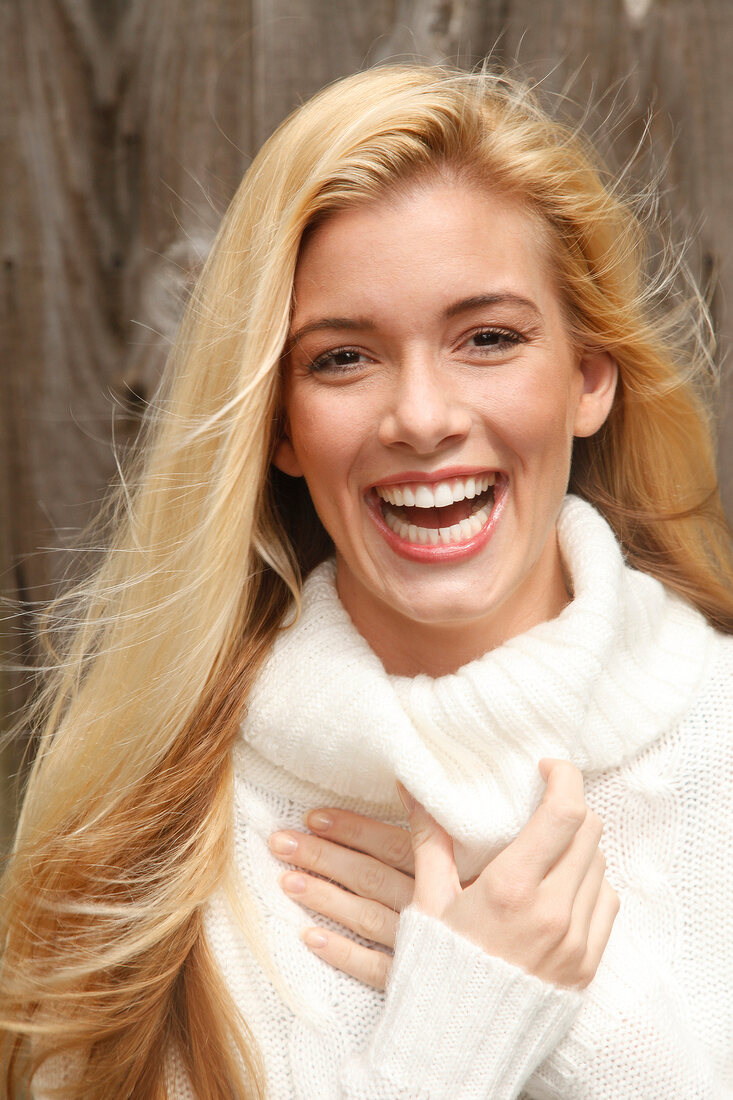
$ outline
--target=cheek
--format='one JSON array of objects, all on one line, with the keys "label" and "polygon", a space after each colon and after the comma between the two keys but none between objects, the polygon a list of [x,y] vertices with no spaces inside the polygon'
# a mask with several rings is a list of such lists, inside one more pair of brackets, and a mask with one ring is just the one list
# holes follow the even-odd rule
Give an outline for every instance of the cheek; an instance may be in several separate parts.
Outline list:
[{"label": "cheek", "polygon": [[485,414],[488,424],[494,423],[497,433],[522,465],[546,462],[548,475],[553,472],[554,461],[571,453],[576,403],[566,389],[559,393],[557,387],[524,387],[499,405],[495,403],[487,409]]},{"label": "cheek", "polygon": [[327,448],[333,434],[332,416],[330,416],[328,406],[305,396],[295,394],[288,403],[288,416],[289,434],[296,452],[301,459],[312,458],[316,459],[321,451]]},{"label": "cheek", "polygon": [[339,402],[325,400],[317,401],[310,398],[306,401],[291,403],[289,410],[289,433],[293,448],[301,466],[312,497],[316,504],[344,488],[358,448],[357,426]]}]

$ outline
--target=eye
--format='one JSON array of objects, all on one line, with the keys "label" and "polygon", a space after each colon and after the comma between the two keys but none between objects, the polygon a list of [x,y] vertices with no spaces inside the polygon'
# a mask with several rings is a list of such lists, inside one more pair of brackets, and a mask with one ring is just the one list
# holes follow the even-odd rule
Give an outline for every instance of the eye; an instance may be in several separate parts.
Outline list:
[{"label": "eye", "polygon": [[309,370],[314,373],[344,374],[363,366],[370,361],[364,353],[354,348],[343,347],[329,350],[314,358],[309,365]]},{"label": "eye", "polygon": [[492,326],[481,329],[472,333],[465,342],[479,352],[483,351],[488,353],[506,351],[511,349],[524,342],[524,336],[512,329]]}]

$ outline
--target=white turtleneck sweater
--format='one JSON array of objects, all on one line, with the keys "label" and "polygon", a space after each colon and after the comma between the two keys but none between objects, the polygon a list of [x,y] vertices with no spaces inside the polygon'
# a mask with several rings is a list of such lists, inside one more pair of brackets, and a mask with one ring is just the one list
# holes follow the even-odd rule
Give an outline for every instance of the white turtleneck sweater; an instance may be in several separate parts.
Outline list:
[{"label": "white turtleneck sweater", "polygon": [[[336,594],[334,564],[326,562],[307,579],[300,618],[281,633],[251,695],[240,742],[235,749],[237,863],[264,947],[288,991],[283,993],[254,959],[223,895],[212,900],[206,918],[206,934],[232,994],[264,1056],[270,1100],[470,1100],[523,1098],[575,1100],[720,1100],[733,1094],[733,640],[717,635],[698,614],[654,580],[627,567],[608,525],[588,504],[568,497],[558,524],[560,546],[575,597],[557,619],[540,625],[454,673],[437,679],[390,677],[349,619]],[[320,805],[340,806],[394,823],[406,822],[394,785],[398,777],[453,837],[461,877],[476,875],[525,825],[543,793],[536,763],[543,755],[568,759],[584,772],[587,803],[603,817],[607,876],[621,898],[621,909],[596,977],[583,993],[556,988],[481,950],[412,906],[402,913],[391,976],[383,994],[332,968],[305,948],[298,933],[315,919],[284,894],[277,881],[284,867],[268,850],[267,839],[275,829],[303,829],[303,814]],[[170,1096],[178,1100],[192,1096],[179,1068],[171,1067]]]}]

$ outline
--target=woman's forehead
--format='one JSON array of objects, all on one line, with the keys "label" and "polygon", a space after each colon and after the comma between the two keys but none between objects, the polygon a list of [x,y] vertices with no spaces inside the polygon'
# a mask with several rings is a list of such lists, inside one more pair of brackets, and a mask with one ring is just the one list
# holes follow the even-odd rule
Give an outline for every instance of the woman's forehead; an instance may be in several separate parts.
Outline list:
[{"label": "woman's forehead", "polygon": [[346,309],[378,312],[396,305],[390,298],[395,290],[414,303],[440,301],[445,309],[449,300],[499,294],[530,299],[556,297],[549,256],[548,232],[538,215],[525,204],[495,192],[454,182],[440,181],[387,195],[383,198],[336,212],[313,229],[302,249],[296,272],[291,333],[318,322],[321,315],[334,316]]}]

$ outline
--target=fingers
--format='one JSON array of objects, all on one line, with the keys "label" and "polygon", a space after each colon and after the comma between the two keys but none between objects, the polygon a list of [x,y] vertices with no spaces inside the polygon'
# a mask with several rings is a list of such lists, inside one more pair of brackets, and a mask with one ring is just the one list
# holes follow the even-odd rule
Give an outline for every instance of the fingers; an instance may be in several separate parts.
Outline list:
[{"label": "fingers", "polygon": [[415,802],[410,815],[410,821],[415,869],[414,902],[419,909],[428,915],[440,917],[448,905],[462,890],[454,858],[452,838],[419,803]]},{"label": "fingers", "polygon": [[317,810],[306,815],[305,822],[312,832],[355,850],[368,854],[393,867],[411,875],[415,872],[410,834],[403,828],[386,824],[371,818],[345,810],[327,808]]},{"label": "fingers", "polygon": [[586,818],[587,810],[584,795],[582,773],[573,765],[566,761],[554,760],[542,760],[540,769],[547,781],[547,788],[543,800],[526,825],[515,839],[496,859],[503,864],[509,863],[520,866],[530,883],[538,884],[567,850]]},{"label": "fingers", "polygon": [[557,984],[575,988],[585,988],[595,974],[601,956],[589,942],[590,928],[604,881],[605,869],[605,860],[601,852],[596,850],[584,879],[575,895],[566,930],[544,961],[545,972],[540,971],[540,976]]},{"label": "fingers", "polygon": [[620,908],[620,900],[618,895],[605,878],[602,883],[592,918],[587,941],[586,967],[581,984],[581,988],[588,984],[595,974],[610,937],[613,925]]},{"label": "fingers", "polygon": [[359,980],[380,990],[384,990],[392,961],[391,956],[377,949],[367,948],[336,933],[319,928],[310,928],[303,933],[303,940],[312,951],[331,965]]},{"label": "fingers", "polygon": [[296,872],[287,872],[280,879],[283,889],[300,904],[345,926],[364,938],[388,947],[394,947],[399,918],[394,910],[375,901],[366,900],[343,890],[329,882]]},{"label": "fingers", "polygon": [[619,909],[619,898],[604,876],[606,859],[598,852],[578,893],[567,926],[563,927],[563,921],[552,921],[545,926],[552,932],[562,931],[560,935],[553,935],[539,959],[531,967],[531,971],[545,980],[561,986],[584,989],[595,976]]},{"label": "fingers", "polygon": [[572,932],[577,928],[586,943],[590,927],[604,880],[606,865],[605,858],[600,850],[596,849],[585,876],[576,893],[572,907],[570,926]]},{"label": "fingers", "polygon": [[292,830],[274,833],[269,840],[269,847],[276,856],[286,862],[339,883],[362,898],[377,901],[398,912],[411,902],[414,883],[410,877],[372,857],[320,838]]},{"label": "fingers", "polygon": [[554,957],[546,961],[547,972],[539,975],[558,984],[581,989],[585,988],[595,976],[610,935],[620,905],[618,896],[603,875],[605,861],[599,853],[576,900],[567,934]]},{"label": "fingers", "polygon": [[595,812],[588,810],[583,823],[577,831],[566,849],[546,875],[540,889],[554,890],[570,898],[574,898],[586,880],[589,870],[599,854],[599,844],[603,830],[603,822]]}]

